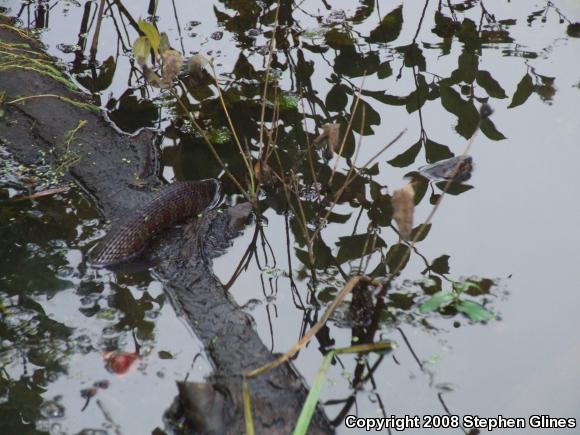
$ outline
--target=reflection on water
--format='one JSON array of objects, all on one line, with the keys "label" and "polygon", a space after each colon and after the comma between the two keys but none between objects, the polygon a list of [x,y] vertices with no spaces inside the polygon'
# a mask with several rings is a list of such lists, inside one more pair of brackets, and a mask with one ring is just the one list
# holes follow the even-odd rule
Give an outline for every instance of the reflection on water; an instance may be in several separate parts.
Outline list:
[{"label": "reflection on water", "polygon": [[[360,273],[383,279],[404,268],[403,274],[380,292],[365,288],[355,293],[294,362],[309,382],[314,378],[324,354],[331,348],[394,338],[400,346],[392,355],[342,356],[335,361],[322,397],[328,417],[339,427],[346,415],[373,416],[397,414],[479,414],[483,416],[543,413],[580,418],[578,396],[568,387],[580,374],[571,364],[577,319],[572,309],[580,297],[571,289],[579,277],[573,264],[580,236],[575,226],[580,210],[570,198],[580,181],[576,168],[578,123],[574,116],[579,80],[577,5],[570,1],[535,5],[491,4],[482,1],[387,4],[373,1],[299,2],[206,1],[193,11],[188,2],[106,2],[101,22],[98,2],[19,4],[3,1],[28,27],[47,28],[41,35],[53,54],[63,59],[80,87],[93,94],[119,128],[132,133],[143,127],[158,127],[163,134],[161,164],[166,179],[222,178],[231,204],[241,200],[235,183],[226,176],[188,114],[194,117],[238,184],[249,190],[255,177],[264,185],[258,197],[262,215],[224,257],[217,259],[214,269],[233,296],[253,314],[264,342],[277,352],[284,352],[316,321],[350,276]],[[96,276],[81,260],[85,245],[100,234],[96,217],[76,195],[67,207],[53,198],[32,207],[28,202],[1,210],[6,244],[0,281],[10,311],[8,332],[34,320],[34,334],[24,334],[18,353],[25,363],[44,367],[42,377],[16,371],[6,378],[6,393],[34,390],[34,398],[22,410],[26,422],[38,420],[41,400],[53,400],[59,376],[74,353],[80,324],[68,324],[51,301],[63,297],[96,323],[86,327],[93,359],[100,352],[122,352],[138,366],[149,358],[143,348],[171,346],[175,353],[184,347],[174,337],[162,342],[153,332],[164,330],[152,312],[168,312],[161,289],[151,294],[152,278],[146,273],[122,277]],[[220,87],[215,86],[210,65],[182,74],[172,92],[153,87],[130,52],[142,17],[153,23],[185,59],[196,53],[213,61]],[[405,184],[405,175],[414,185],[416,245],[402,241],[393,223],[392,193]],[[422,167],[462,155],[468,144],[475,167],[472,177],[445,181],[456,176],[444,163],[426,170]],[[50,353],[34,341],[35,355],[23,350],[45,329]],[[156,399],[149,405],[159,420],[169,400]],[[336,123],[340,140],[317,137]],[[75,373],[87,386],[88,362]],[[484,102],[496,110],[490,117],[479,117]],[[236,142],[251,156],[251,175]],[[439,202],[437,213],[429,226],[419,228]],[[13,338],[7,337],[7,355],[14,354]],[[564,367],[564,374],[553,378],[554,367]],[[152,56],[147,61],[153,70],[160,71]],[[47,306],[55,316],[45,324]],[[132,332],[142,349],[132,348]],[[547,347],[538,356],[538,341]],[[97,330],[103,335],[92,345]]]}]

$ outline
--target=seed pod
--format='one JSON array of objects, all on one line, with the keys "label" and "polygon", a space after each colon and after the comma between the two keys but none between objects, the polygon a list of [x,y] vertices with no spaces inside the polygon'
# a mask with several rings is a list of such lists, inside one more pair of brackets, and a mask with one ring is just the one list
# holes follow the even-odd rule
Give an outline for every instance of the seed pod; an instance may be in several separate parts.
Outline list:
[{"label": "seed pod", "polygon": [[413,218],[415,205],[414,200],[415,192],[412,184],[410,183],[395,191],[392,198],[393,218],[396,221],[402,240],[409,240],[413,226]]}]

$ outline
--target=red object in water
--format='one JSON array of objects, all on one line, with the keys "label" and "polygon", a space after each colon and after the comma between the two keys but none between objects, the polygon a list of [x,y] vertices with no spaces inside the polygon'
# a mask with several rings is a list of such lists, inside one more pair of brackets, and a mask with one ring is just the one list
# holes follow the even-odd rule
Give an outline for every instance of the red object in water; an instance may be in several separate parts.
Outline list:
[{"label": "red object in water", "polygon": [[118,375],[123,375],[127,373],[135,361],[139,360],[140,356],[136,353],[114,352],[108,352],[103,355],[108,370]]}]

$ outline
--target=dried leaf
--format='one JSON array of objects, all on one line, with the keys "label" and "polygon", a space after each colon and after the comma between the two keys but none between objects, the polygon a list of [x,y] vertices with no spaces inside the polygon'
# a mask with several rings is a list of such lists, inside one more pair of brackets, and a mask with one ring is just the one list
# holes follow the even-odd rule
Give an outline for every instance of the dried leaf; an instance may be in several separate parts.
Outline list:
[{"label": "dried leaf", "polygon": [[392,198],[393,216],[397,224],[401,236],[404,240],[408,240],[411,234],[413,226],[413,217],[415,204],[414,201],[414,190],[413,185],[410,183],[395,191]]},{"label": "dried leaf", "polygon": [[171,83],[178,75],[181,70],[182,64],[182,58],[180,53],[174,50],[166,50],[162,56],[163,61],[162,70],[162,76],[163,80],[167,83]]},{"label": "dried leaf", "polygon": [[327,146],[323,154],[326,159],[330,160],[335,152],[339,142],[340,130],[340,124],[336,123],[326,124],[322,126],[322,132],[319,136],[314,139],[314,144],[320,144],[326,140]]},{"label": "dried leaf", "polygon": [[151,86],[159,88],[166,88],[166,85],[163,79],[156,73],[146,65],[143,65],[143,72],[146,80]]},{"label": "dried leaf", "polygon": [[271,169],[267,162],[259,160],[254,164],[254,170],[257,180],[266,185],[270,185],[274,183],[274,177]]}]

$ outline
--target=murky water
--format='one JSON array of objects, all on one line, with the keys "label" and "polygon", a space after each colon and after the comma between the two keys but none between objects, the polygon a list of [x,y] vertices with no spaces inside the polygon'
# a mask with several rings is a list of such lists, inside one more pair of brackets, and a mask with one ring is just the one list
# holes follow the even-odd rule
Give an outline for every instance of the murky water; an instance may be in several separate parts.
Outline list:
[{"label": "murky water", "polygon": [[[371,297],[372,308],[382,305],[378,330],[353,320],[345,306],[294,362],[308,383],[313,380],[329,347],[346,347],[367,338],[396,340],[398,348],[390,355],[342,356],[331,367],[321,400],[338,433],[348,433],[343,416],[437,415],[529,417],[534,414],[580,419],[578,315],[580,273],[576,264],[580,254],[579,147],[580,47],[576,23],[580,18],[580,5],[570,0],[553,3],[458,3],[454,11],[434,1],[419,4],[386,2],[283,2],[272,67],[281,124],[277,138],[282,162],[300,174],[298,184],[310,230],[320,223],[316,180],[325,185],[335,161],[342,181],[361,141],[356,162],[359,167],[402,131],[406,134],[377,159],[378,167],[357,178],[327,220],[311,266],[296,210],[287,214],[284,193],[278,186],[267,187],[261,199],[266,244],[260,238],[254,258],[230,288],[231,295],[255,317],[261,339],[275,352],[285,352],[320,315],[344,281],[338,269],[350,276],[361,269],[380,278],[393,271],[399,239],[391,223],[390,195],[405,183],[403,176],[421,166],[462,153],[477,125],[477,111],[485,100],[496,110],[470,145],[476,168],[460,194],[446,196],[435,214],[431,228],[381,303]],[[203,379],[211,370],[196,339],[174,313],[159,283],[147,273],[122,276],[89,268],[82,257],[90,243],[103,235],[104,227],[82,193],[74,189],[50,198],[1,204],[0,293],[2,299],[0,427],[8,433],[76,433],[88,428],[144,434],[163,427],[162,415],[176,394],[174,380]],[[87,63],[98,3],[55,2],[29,3],[0,0],[26,26],[37,27],[51,54],[61,59],[81,86],[95,93],[118,126],[130,132],[148,126],[163,130],[163,175],[169,180],[220,176],[222,171],[213,161],[205,143],[175,113],[170,94],[147,86],[131,57],[130,47],[137,36],[128,19],[151,18],[146,4],[127,1],[125,15],[116,5],[106,9],[96,53],[99,69],[91,70]],[[261,94],[275,9],[267,3],[203,1],[194,8],[187,2],[159,3],[155,13],[157,29],[168,33],[171,45],[185,56],[197,53],[214,60],[238,134],[258,151]],[[189,86],[191,104],[235,175],[244,180],[243,163],[227,130],[227,119],[209,82]],[[419,307],[435,292],[467,279],[480,284],[479,291],[461,295],[493,312],[495,320],[477,324],[453,308],[421,315]],[[362,115],[355,113],[344,159],[334,155],[329,164],[316,152],[315,181],[304,155],[308,145],[328,122],[348,123],[360,87]],[[214,270],[223,283],[229,282],[255,233],[250,227],[225,255],[214,261]],[[415,226],[426,220],[441,189],[424,181],[425,194],[415,209]],[[461,429],[419,429],[408,433],[462,433]],[[526,433],[577,433],[573,430],[527,429]],[[127,368],[111,364],[111,356],[128,358]],[[369,250],[367,233],[377,235],[377,250]],[[232,202],[241,199],[223,177]]]}]

